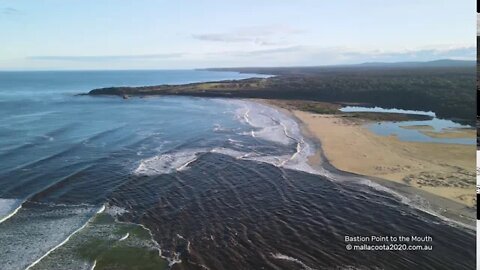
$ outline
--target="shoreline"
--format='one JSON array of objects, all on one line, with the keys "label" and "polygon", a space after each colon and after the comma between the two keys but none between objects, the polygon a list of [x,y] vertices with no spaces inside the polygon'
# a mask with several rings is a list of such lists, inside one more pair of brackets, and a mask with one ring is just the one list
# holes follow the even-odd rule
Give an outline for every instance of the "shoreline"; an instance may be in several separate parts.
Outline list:
[{"label": "shoreline", "polygon": [[[332,160],[332,156],[330,143],[324,134],[318,134],[316,128],[319,124],[309,121],[308,116],[313,117],[332,118],[339,119],[344,118],[338,115],[323,115],[310,112],[301,111],[283,107],[279,104],[270,100],[260,99],[255,99],[250,101],[252,101],[273,107],[287,114],[297,121],[304,136],[312,142],[316,153],[308,158],[308,164],[314,168],[321,168],[345,176],[362,178],[389,189],[413,203],[414,207],[452,223],[458,223],[463,227],[473,230],[475,227],[475,221],[476,213],[475,209],[476,201],[474,205],[467,205],[471,202],[452,200],[453,195],[449,193],[448,187],[443,190],[445,194],[440,194],[434,187],[428,188],[421,188],[410,185],[398,179],[398,175],[392,179],[392,177],[386,178],[364,171],[343,166],[334,160]],[[418,146],[425,144],[427,148],[432,147],[437,147],[443,144],[433,143],[418,143],[404,142],[399,140],[393,136],[381,136],[388,141],[396,140],[399,145],[407,145],[411,144]],[[376,137],[382,137],[368,130],[357,123],[354,127],[358,130],[362,130],[362,133],[371,139],[379,139]],[[336,155],[345,157],[351,153],[342,150]],[[340,125],[329,125],[326,129],[338,129]],[[358,160],[357,164],[362,168],[362,160]],[[468,193],[469,189],[460,190]],[[468,148],[469,146],[460,146],[460,148]],[[361,122],[368,122],[364,118]],[[473,191],[471,196],[476,196]],[[471,146],[474,150],[476,146]]]},{"label": "shoreline", "polygon": [[[318,102],[344,104],[361,104],[371,107],[379,107],[398,108],[408,110],[435,111],[438,118],[447,119],[460,123],[474,124],[472,117],[475,98],[467,86],[459,88],[455,86],[465,84],[465,76],[475,77],[475,69],[473,64],[461,65],[453,69],[440,63],[436,63],[427,67],[404,66],[391,68],[352,66],[346,67],[312,67],[234,68],[206,69],[213,72],[224,71],[257,74],[261,76],[242,79],[231,79],[175,84],[148,85],[132,87],[124,86],[113,86],[93,89],[82,95],[115,95],[126,99],[130,96],[175,95],[205,97],[252,99],[289,100],[300,100],[314,103]],[[438,80],[446,80],[453,82],[440,90],[437,86]],[[422,99],[421,103],[413,102],[409,99],[400,98],[407,95],[414,99]],[[318,107],[314,106],[309,109],[317,112]],[[474,87],[473,80],[468,82]]]}]

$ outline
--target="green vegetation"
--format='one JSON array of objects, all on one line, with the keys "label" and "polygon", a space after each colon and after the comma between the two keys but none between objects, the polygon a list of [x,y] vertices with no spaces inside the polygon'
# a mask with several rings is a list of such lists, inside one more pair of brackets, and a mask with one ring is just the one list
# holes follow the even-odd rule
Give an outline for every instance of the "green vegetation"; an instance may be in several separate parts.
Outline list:
[{"label": "green vegetation", "polygon": [[431,118],[430,116],[422,115],[405,114],[397,113],[383,113],[361,112],[356,112],[354,113],[346,113],[342,114],[351,118],[356,118],[360,119],[373,121],[377,122],[386,121],[392,121],[396,122],[405,121],[417,121],[430,120]]},{"label": "green vegetation", "polygon": [[[375,106],[413,110],[432,111],[436,113],[438,117],[473,123],[475,116],[476,93],[475,88],[475,65],[469,62],[445,61],[441,62],[427,62],[430,64],[390,65],[364,65],[336,67],[259,68],[215,69],[220,70],[278,75],[270,78],[259,78],[194,84],[153,86],[149,87],[115,87],[91,90],[90,95],[180,95],[210,97],[227,97],[314,101],[342,104],[347,103],[360,103],[365,106]],[[328,109],[306,105],[305,110],[321,113],[334,113]]]},{"label": "green vegetation", "polygon": [[321,102],[316,101],[296,100],[268,100],[268,103],[285,109],[292,110],[298,110],[316,113],[319,114],[337,114],[341,113],[340,109],[341,105],[333,103]]},{"label": "green vegetation", "polygon": [[339,111],[336,109],[334,109],[327,107],[315,105],[309,103],[302,106],[299,106],[299,110],[307,111],[319,114],[337,114]]}]

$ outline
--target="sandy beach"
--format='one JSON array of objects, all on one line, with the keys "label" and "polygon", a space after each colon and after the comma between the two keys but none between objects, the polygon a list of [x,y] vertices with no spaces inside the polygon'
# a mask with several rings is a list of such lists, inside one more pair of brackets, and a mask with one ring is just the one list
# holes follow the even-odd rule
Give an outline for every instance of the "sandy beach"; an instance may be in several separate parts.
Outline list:
[{"label": "sandy beach", "polygon": [[304,123],[309,132],[320,141],[326,157],[331,164],[337,168],[344,171],[383,179],[407,185],[443,198],[448,199],[469,207],[476,207],[475,192],[475,172],[473,164],[475,163],[475,145],[470,145],[427,143],[407,142],[401,141],[394,136],[379,136],[371,132],[362,125],[367,121],[358,119],[352,119],[335,115],[324,115],[295,110],[293,114]]}]

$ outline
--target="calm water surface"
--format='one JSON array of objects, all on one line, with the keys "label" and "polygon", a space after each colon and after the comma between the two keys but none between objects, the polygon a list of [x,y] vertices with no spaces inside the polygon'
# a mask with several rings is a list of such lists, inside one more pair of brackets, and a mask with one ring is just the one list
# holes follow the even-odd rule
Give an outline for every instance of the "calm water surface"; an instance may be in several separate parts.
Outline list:
[{"label": "calm water surface", "polygon": [[426,135],[419,130],[406,128],[404,127],[427,126],[432,127],[432,132],[439,132],[466,128],[471,129],[472,127],[468,125],[463,125],[449,120],[437,118],[434,112],[430,112],[409,110],[393,109],[388,109],[377,107],[346,106],[346,107],[339,109],[344,112],[367,112],[390,113],[398,113],[420,115],[424,115],[432,117],[430,120],[414,121],[388,122],[371,123],[366,125],[367,128],[376,134],[384,136],[395,135],[402,141],[425,142],[464,144],[475,144],[476,140],[475,138],[437,138]]}]

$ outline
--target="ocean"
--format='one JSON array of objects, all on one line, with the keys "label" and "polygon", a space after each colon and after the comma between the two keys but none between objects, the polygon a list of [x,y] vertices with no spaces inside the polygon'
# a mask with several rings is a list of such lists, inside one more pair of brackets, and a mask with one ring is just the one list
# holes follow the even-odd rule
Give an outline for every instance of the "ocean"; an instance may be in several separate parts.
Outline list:
[{"label": "ocean", "polygon": [[[271,107],[249,101],[170,96],[122,99],[117,97],[76,95],[99,87],[171,84],[245,78],[262,75],[186,70],[172,71],[116,71],[0,72],[0,265],[2,270],[17,269],[133,269],[227,269],[475,269],[475,232],[444,219],[421,210],[407,199],[360,177],[340,173],[329,167],[312,167],[306,161],[318,145],[302,135],[298,122],[286,114]],[[345,236],[429,236],[433,241],[407,244],[430,245],[432,250],[348,250],[348,244],[387,244],[383,249],[403,249],[405,244],[369,241],[345,242]]]}]

